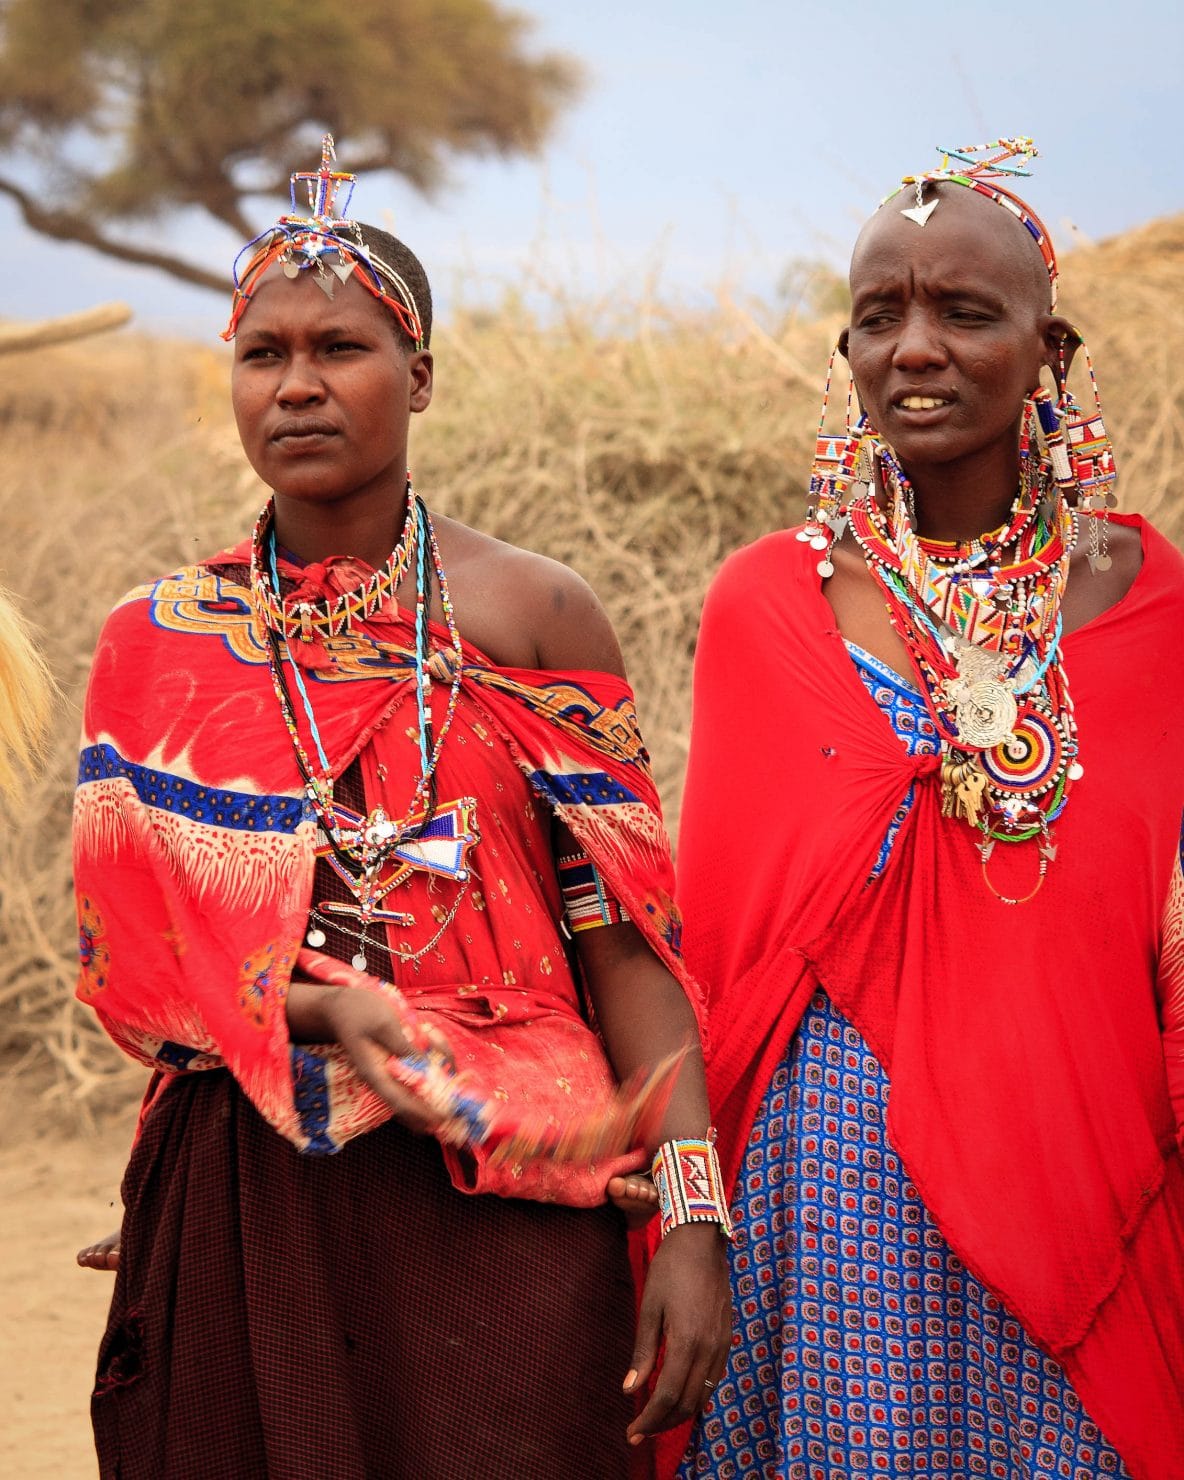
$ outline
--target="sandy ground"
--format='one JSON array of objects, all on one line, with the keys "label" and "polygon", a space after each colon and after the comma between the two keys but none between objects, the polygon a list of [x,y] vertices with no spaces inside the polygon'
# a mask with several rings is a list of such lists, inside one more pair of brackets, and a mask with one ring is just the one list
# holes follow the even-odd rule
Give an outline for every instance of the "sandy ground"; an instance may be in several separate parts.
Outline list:
[{"label": "sandy ground", "polygon": [[88,1413],[88,1398],[113,1275],[78,1268],[75,1252],[116,1226],[119,1183],[130,1140],[130,1117],[110,1120],[99,1130],[69,1135],[60,1128],[31,1132],[23,1142],[16,1140],[13,1098],[5,1094],[4,1139],[0,1146],[0,1268],[3,1281],[3,1308],[0,1321],[0,1474],[8,1480],[55,1476],[65,1480],[96,1476]]}]

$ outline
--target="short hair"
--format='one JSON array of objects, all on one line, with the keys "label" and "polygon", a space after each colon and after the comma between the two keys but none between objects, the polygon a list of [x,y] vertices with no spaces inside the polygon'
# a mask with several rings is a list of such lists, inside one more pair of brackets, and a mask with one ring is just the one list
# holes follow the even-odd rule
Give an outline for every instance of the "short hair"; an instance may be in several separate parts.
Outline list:
[{"label": "short hair", "polygon": [[[376,270],[384,277],[379,262],[392,269],[405,283],[414,301],[414,311],[420,324],[423,349],[429,348],[432,324],[432,295],[429,281],[422,263],[406,244],[386,231],[361,221],[352,223],[372,257],[376,259]],[[392,315],[397,336],[406,348],[415,349],[416,344],[396,316]]]}]

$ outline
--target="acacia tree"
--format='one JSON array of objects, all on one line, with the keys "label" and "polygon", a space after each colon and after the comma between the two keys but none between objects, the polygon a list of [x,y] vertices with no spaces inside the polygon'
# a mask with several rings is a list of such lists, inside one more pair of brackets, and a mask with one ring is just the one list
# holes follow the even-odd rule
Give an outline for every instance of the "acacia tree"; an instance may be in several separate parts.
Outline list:
[{"label": "acacia tree", "polygon": [[542,143],[560,105],[575,93],[576,64],[557,54],[530,55],[525,47],[530,21],[487,0],[161,0],[0,0],[0,146],[7,159],[0,190],[16,202],[31,229],[223,291],[225,277],[153,244],[152,228],[184,208],[200,208],[245,239],[256,229],[245,205],[251,197],[286,195],[291,168],[315,168],[322,131],[335,133],[343,168],[364,172],[393,169],[427,192],[441,184],[449,158],[462,154],[533,152]]}]

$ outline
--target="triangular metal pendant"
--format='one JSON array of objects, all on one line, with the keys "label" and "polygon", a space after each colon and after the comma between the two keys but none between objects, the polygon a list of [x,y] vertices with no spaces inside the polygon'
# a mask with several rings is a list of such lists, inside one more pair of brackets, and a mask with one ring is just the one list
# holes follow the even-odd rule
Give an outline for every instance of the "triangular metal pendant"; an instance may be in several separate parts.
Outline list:
[{"label": "triangular metal pendant", "polygon": [[902,209],[901,214],[923,227],[939,203],[936,198],[927,204]]},{"label": "triangular metal pendant", "polygon": [[327,264],[343,283],[353,273],[355,265],[353,261],[339,253],[338,260],[335,264],[331,262]]},{"label": "triangular metal pendant", "polygon": [[334,298],[335,285],[334,281],[322,272],[318,272],[315,276],[315,280],[318,287],[323,291],[327,298],[332,299]]}]

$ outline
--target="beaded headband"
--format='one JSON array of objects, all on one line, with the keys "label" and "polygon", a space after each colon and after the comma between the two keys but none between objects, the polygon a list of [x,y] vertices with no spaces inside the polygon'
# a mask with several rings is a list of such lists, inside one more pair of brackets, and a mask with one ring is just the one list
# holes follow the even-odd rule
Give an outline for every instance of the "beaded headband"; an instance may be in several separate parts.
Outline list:
[{"label": "beaded headband", "polygon": [[[360,226],[346,216],[357,175],[334,169],[335,147],[331,134],[323,137],[321,163],[318,172],[294,172],[290,178],[291,214],[285,214],[244,246],[235,259],[233,271],[235,287],[229,324],[220,337],[232,340],[244,311],[264,273],[278,261],[287,277],[295,279],[301,271],[313,271],[318,286],[332,299],[338,281],[346,281],[352,275],[393,314],[418,351],[425,348],[421,319],[411,289],[394,267],[375,256],[362,239]],[[306,184],[310,217],[298,216],[296,197],[299,184]],[[348,187],[339,208],[338,195],[343,186]]]},{"label": "beaded headband", "polygon": [[1032,138],[1022,137],[1000,139],[987,144],[938,151],[943,155],[940,168],[920,174],[904,176],[900,187],[885,197],[881,204],[887,204],[909,186],[915,187],[915,205],[902,209],[901,214],[923,227],[939,203],[938,197],[924,202],[924,184],[946,182],[969,188],[1004,207],[1027,229],[1040,251],[1050,278],[1050,307],[1056,307],[1058,272],[1055,251],[1047,229],[1027,204],[1010,190],[993,182],[1003,178],[1029,177],[1032,172],[1025,167],[1038,153]]}]

